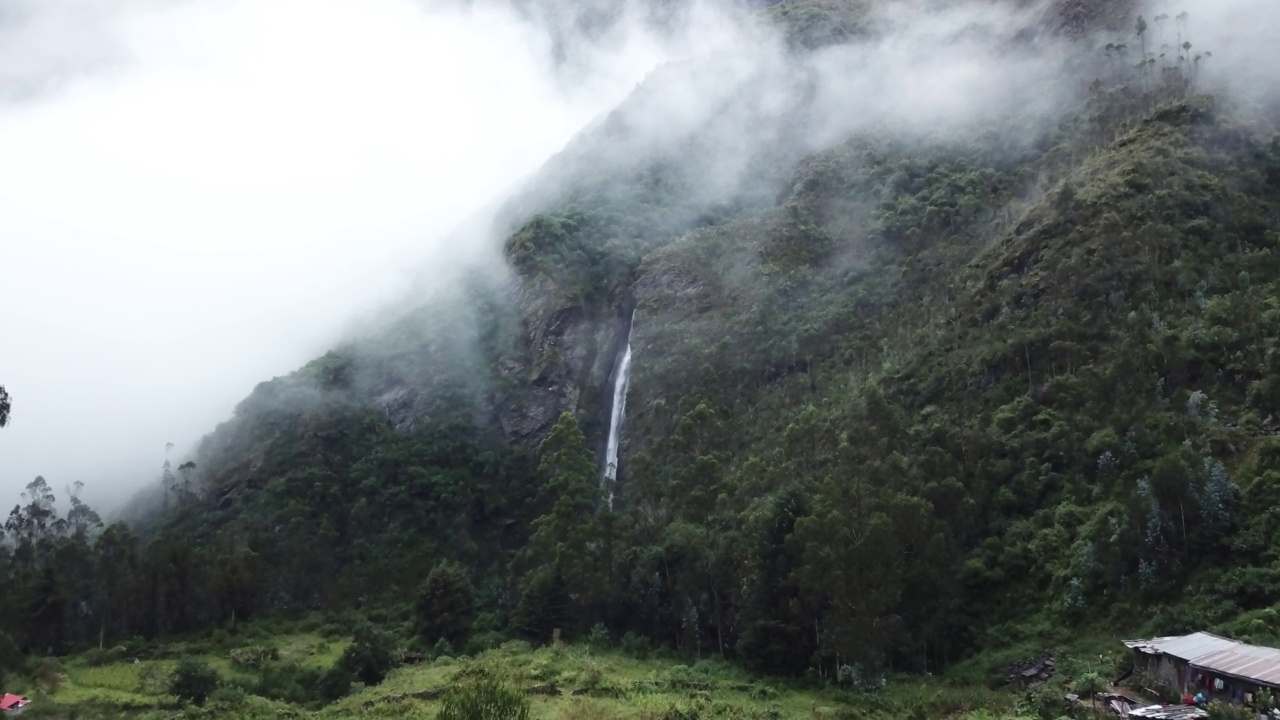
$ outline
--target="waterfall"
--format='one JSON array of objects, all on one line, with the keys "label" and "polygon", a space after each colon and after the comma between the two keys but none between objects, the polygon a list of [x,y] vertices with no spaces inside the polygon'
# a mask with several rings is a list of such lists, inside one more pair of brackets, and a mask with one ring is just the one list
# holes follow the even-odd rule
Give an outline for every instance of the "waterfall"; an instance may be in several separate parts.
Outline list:
[{"label": "waterfall", "polygon": [[614,495],[614,483],[617,477],[619,449],[632,359],[631,336],[634,319],[633,311],[632,322],[628,325],[625,349],[617,368],[614,385],[612,408],[606,452],[605,465],[602,481],[602,488],[607,494],[606,501],[608,508],[612,511]]}]

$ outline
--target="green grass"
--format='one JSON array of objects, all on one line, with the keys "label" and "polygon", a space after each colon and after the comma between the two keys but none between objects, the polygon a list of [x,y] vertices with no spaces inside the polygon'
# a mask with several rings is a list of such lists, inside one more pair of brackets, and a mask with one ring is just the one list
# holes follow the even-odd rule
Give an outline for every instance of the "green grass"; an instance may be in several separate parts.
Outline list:
[{"label": "green grass", "polygon": [[[163,679],[177,662],[176,653],[197,650],[226,682],[251,687],[256,673],[233,664],[227,655],[238,646],[263,646],[278,649],[281,661],[317,668],[329,667],[350,641],[328,639],[313,633],[271,635],[257,632],[236,642],[217,643],[217,649],[197,644],[177,643],[151,648],[154,660],[125,659],[108,664],[92,665],[88,654],[61,659],[62,681],[53,694],[31,693],[40,717],[204,718],[311,717],[320,720],[347,718],[434,718],[440,706],[439,696],[478,670],[493,673],[511,685],[529,693],[533,717],[542,720],[659,720],[667,718],[914,718],[953,717],[976,720],[1010,717],[1014,711],[1012,694],[925,677],[895,677],[881,693],[861,694],[784,679],[754,677],[739,667],[717,659],[636,658],[614,650],[579,645],[537,648],[516,641],[474,657],[448,658],[400,667],[378,686],[356,688],[352,694],[315,712],[250,695],[229,704],[212,701],[202,708],[181,708],[163,689]],[[146,677],[160,678],[147,685]]]},{"label": "green grass", "polygon": [[523,690],[540,689],[550,694],[531,693],[533,717],[544,719],[598,718],[602,720],[683,717],[765,718],[908,717],[918,708],[927,717],[945,717],[979,710],[1006,714],[1012,711],[1012,695],[974,687],[955,688],[930,678],[899,679],[876,694],[855,694],[780,680],[756,678],[735,666],[718,660],[694,661],[634,658],[612,651],[574,645],[533,650],[520,643],[512,643],[474,658],[460,659],[445,658],[432,663],[398,669],[380,686],[364,689],[320,711],[322,718],[359,717],[434,718],[440,701],[412,694],[446,689],[469,672],[483,667]]},{"label": "green grass", "polygon": [[[240,637],[217,643],[194,643],[180,642],[151,647],[138,655],[160,659],[126,658],[106,664],[93,664],[91,652],[60,659],[61,672],[56,689],[50,692],[31,679],[23,679],[8,688],[33,698],[35,707],[56,716],[73,712],[90,716],[109,716],[116,711],[136,711],[135,717],[150,717],[152,711],[159,717],[170,717],[177,701],[164,691],[168,676],[180,656],[189,655],[204,659],[227,684],[251,685],[258,677],[254,670],[237,665],[230,658],[230,651],[242,647],[263,646],[277,649],[281,661],[312,669],[326,669],[334,664],[350,642],[350,638],[327,638],[313,631],[274,635],[263,629],[256,629]],[[250,716],[256,709],[273,718],[289,707],[251,695],[247,707]]]},{"label": "green grass", "polygon": [[144,671],[151,670],[158,677],[163,677],[170,672],[174,663],[170,661],[156,661],[122,662],[94,667],[76,659],[63,664],[65,678],[52,698],[60,704],[74,705],[97,704],[109,704],[127,707],[152,707],[173,702],[173,697],[141,687]]}]

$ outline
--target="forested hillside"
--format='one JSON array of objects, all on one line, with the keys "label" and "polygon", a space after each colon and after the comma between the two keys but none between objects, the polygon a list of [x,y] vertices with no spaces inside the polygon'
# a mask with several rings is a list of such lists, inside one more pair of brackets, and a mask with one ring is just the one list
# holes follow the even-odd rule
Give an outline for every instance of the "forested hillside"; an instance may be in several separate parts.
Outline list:
[{"label": "forested hillside", "polygon": [[[481,650],[513,636],[540,642],[604,631],[694,656],[720,655],[766,673],[866,680],[884,671],[940,671],[982,649],[1058,641],[1066,632],[1175,632],[1210,627],[1253,641],[1280,641],[1270,618],[1280,601],[1277,495],[1280,483],[1280,145],[1270,105],[1242,103],[1210,82],[1193,21],[1122,4],[1063,2],[1034,6],[999,43],[1062,53],[1060,82],[993,121],[923,131],[901,124],[822,123],[829,101],[818,78],[824,50],[877,38],[876,3],[790,0],[759,11],[791,66],[741,72],[683,64],[657,70],[620,108],[581,135],[510,201],[495,222],[509,272],[487,269],[287,376],[262,383],[191,457],[165,465],[160,513],[108,529],[78,499],[62,519],[47,484],[38,480],[4,527],[1,658],[188,632],[273,614],[359,609],[388,619],[450,615],[456,623],[418,625],[422,644]],[[621,352],[633,349],[616,486],[602,483],[605,446]],[[658,124],[674,93],[700,96],[700,110]],[[1157,28],[1186,44],[1159,53]]]}]

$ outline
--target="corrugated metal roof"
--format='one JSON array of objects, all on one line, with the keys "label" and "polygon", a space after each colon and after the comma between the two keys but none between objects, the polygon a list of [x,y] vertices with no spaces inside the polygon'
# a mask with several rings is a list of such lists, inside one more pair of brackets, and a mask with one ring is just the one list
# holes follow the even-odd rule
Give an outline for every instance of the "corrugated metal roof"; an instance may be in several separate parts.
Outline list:
[{"label": "corrugated metal roof", "polygon": [[1124,642],[1127,647],[1151,654],[1165,654],[1193,663],[1199,658],[1240,645],[1238,642],[1205,632],[1198,632],[1183,636],[1162,637],[1145,640],[1136,640]]},{"label": "corrugated metal roof", "polygon": [[1178,639],[1182,636],[1167,636],[1147,639],[1140,639],[1124,641],[1124,645],[1129,648],[1149,653],[1159,653],[1158,647],[1163,643]]},{"label": "corrugated metal roof", "polygon": [[1265,684],[1280,687],[1280,649],[1251,645],[1203,632],[1183,636],[1154,638],[1146,640],[1132,640],[1124,643],[1127,647],[1149,654],[1165,654],[1185,661],[1197,669],[1232,676]]},{"label": "corrugated metal roof", "polygon": [[1209,714],[1204,710],[1195,706],[1173,705],[1154,705],[1131,709],[1128,713],[1129,718],[1142,718],[1154,720],[1187,720],[1207,718]]},{"label": "corrugated metal roof", "polygon": [[1238,643],[1236,647],[1219,651],[1199,658],[1191,663],[1196,668],[1280,687],[1280,650]]}]

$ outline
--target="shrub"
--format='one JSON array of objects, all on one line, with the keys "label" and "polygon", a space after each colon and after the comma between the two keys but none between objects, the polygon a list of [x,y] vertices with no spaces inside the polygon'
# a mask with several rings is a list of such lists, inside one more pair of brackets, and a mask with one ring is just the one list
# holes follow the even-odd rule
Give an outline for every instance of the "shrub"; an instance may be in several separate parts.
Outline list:
[{"label": "shrub", "polygon": [[92,667],[99,667],[118,662],[124,658],[126,654],[126,649],[122,646],[115,646],[117,647],[103,649],[95,648],[84,653],[83,657],[86,663]]},{"label": "shrub", "polygon": [[872,673],[868,671],[858,662],[851,665],[843,664],[839,667],[838,676],[838,681],[841,686],[848,687],[861,692],[873,692],[883,689],[887,683],[883,674]]},{"label": "shrub", "polygon": [[250,669],[261,669],[271,662],[279,660],[279,649],[260,646],[251,646],[232,650],[229,654],[230,660],[236,665]]},{"label": "shrub", "polygon": [[1107,688],[1107,683],[1097,672],[1089,672],[1080,676],[1075,683],[1075,690],[1077,694],[1087,698],[1092,702],[1097,693],[1104,692]]},{"label": "shrub", "polygon": [[321,678],[318,685],[318,689],[322,698],[329,701],[340,699],[350,692],[352,684],[352,676],[339,662],[330,668]]},{"label": "shrub", "polygon": [[594,691],[600,689],[604,683],[604,670],[598,662],[594,661],[588,661],[585,668],[580,674],[578,680],[578,687],[587,691]]},{"label": "shrub", "polygon": [[532,646],[529,642],[522,640],[511,640],[502,643],[500,647],[502,652],[509,655],[522,655],[531,653],[533,650]]},{"label": "shrub", "polygon": [[1209,716],[1209,720],[1253,720],[1255,716],[1254,712],[1250,709],[1227,702],[1227,703],[1216,701],[1209,703],[1207,709]]},{"label": "shrub", "polygon": [[182,659],[176,667],[170,680],[168,691],[172,695],[183,701],[189,702],[196,705],[203,705],[205,701],[218,687],[218,677],[215,671],[202,659],[188,657]]},{"label": "shrub", "polygon": [[137,635],[133,635],[120,644],[125,648],[128,655],[136,657],[144,657],[148,655],[149,646],[145,638]]},{"label": "shrub", "polygon": [[475,632],[468,640],[464,648],[465,653],[469,655],[477,655],[484,652],[501,646],[506,642],[507,638],[503,633],[496,631]]},{"label": "shrub", "polygon": [[139,671],[137,692],[146,695],[159,695],[168,691],[170,679],[167,673],[159,666],[152,664],[146,664]]},{"label": "shrub", "polygon": [[759,685],[753,684],[749,691],[749,695],[753,700],[760,701],[767,701],[776,700],[779,696],[778,691],[772,687],[767,685]]},{"label": "shrub", "polygon": [[355,630],[353,641],[335,663],[319,680],[319,690],[322,697],[328,700],[335,700],[347,694],[356,682],[367,686],[379,684],[402,660],[400,653],[393,653],[390,637],[367,621],[359,621]]},{"label": "shrub", "polygon": [[1056,720],[1069,711],[1062,694],[1055,688],[1048,686],[1043,686],[1028,692],[1023,702],[1020,715],[1033,715],[1043,720]]},{"label": "shrub", "polygon": [[244,688],[234,685],[226,685],[219,687],[209,694],[207,700],[208,704],[234,708],[242,706],[247,701],[247,694]]},{"label": "shrub", "polygon": [[[320,692],[324,676],[321,671],[290,664],[271,664],[261,670],[257,683],[253,686],[253,693],[260,696],[297,705],[305,705],[322,698]],[[345,694],[347,687],[343,685],[341,694]]]},{"label": "shrub", "polygon": [[530,716],[530,705],[526,696],[522,693],[506,686],[490,675],[485,674],[453,690],[446,695],[441,708],[437,716],[437,720],[527,720]]},{"label": "shrub", "polygon": [[38,689],[45,694],[55,694],[60,687],[63,679],[63,668],[56,658],[42,658],[34,662],[31,674],[36,683]]},{"label": "shrub", "polygon": [[694,678],[694,674],[692,670],[688,665],[678,664],[670,667],[666,672],[667,679],[673,686],[678,686],[692,682]]},{"label": "shrub", "polygon": [[629,631],[621,637],[620,646],[624,653],[633,657],[641,659],[647,657],[650,651],[650,640],[646,637]]},{"label": "shrub", "polygon": [[548,682],[557,679],[560,673],[561,669],[559,665],[554,658],[548,659],[540,659],[532,661],[529,667],[529,677],[538,682]]},{"label": "shrub", "polygon": [[381,682],[397,663],[392,653],[391,639],[385,634],[371,624],[364,623],[356,628],[352,644],[348,646],[337,663],[344,667],[350,675],[367,685],[375,685]]},{"label": "shrub", "polygon": [[596,623],[590,630],[586,639],[590,645],[597,648],[607,648],[611,643],[611,639],[607,628],[601,623]]}]

